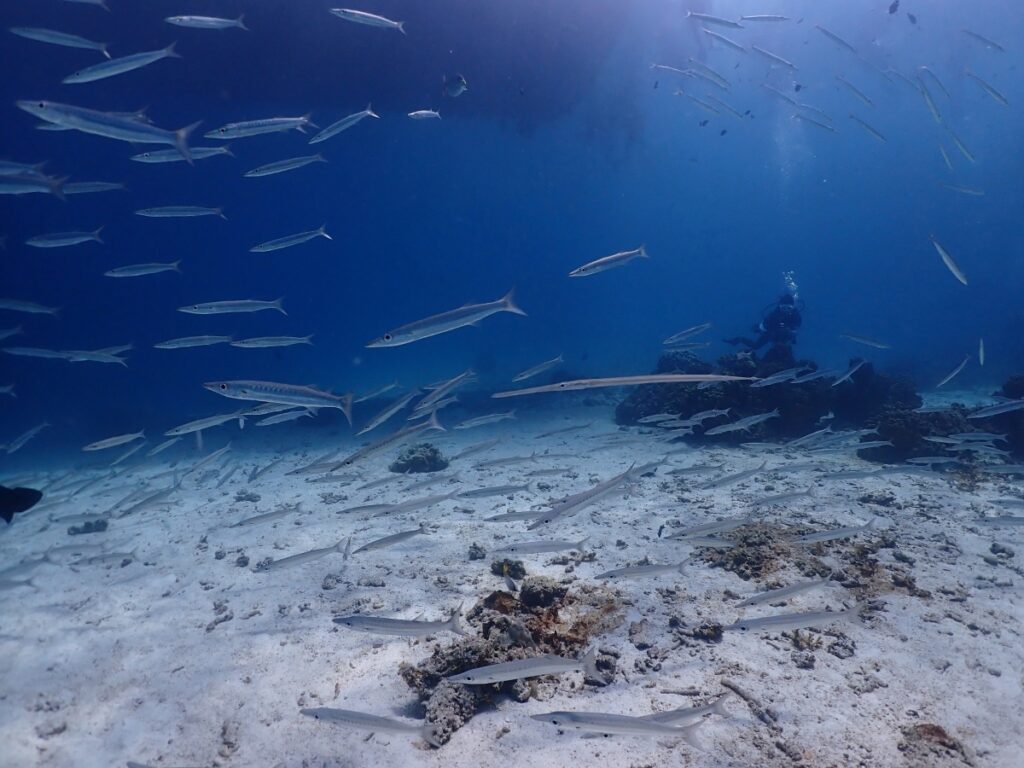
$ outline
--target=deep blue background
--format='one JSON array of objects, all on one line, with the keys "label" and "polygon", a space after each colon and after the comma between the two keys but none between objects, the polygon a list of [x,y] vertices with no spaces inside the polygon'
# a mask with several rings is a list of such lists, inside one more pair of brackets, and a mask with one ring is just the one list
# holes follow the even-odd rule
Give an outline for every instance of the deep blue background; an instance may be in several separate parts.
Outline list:
[{"label": "deep blue background", "polygon": [[[135,343],[127,368],[0,356],[0,383],[16,382],[18,399],[0,401],[0,439],[9,439],[45,417],[55,424],[24,456],[144,427],[156,433],[180,422],[235,407],[198,386],[211,378],[263,378],[359,392],[394,378],[415,386],[474,366],[486,386],[503,387],[516,371],[564,351],[569,371],[587,375],[621,375],[651,370],[665,335],[701,321],[714,321],[713,339],[746,332],[781,289],[781,271],[795,269],[807,310],[798,352],[838,368],[865,351],[884,369],[910,374],[928,389],[986,337],[988,367],[968,366],[957,384],[995,384],[1024,366],[1021,211],[1024,198],[1020,68],[1024,7],[1012,2],[903,4],[896,16],[874,0],[844,12],[807,0],[771,4],[794,21],[718,31],[783,55],[799,65],[795,73],[713,44],[674,2],[614,3],[609,0],[368,2],[359,7],[406,21],[408,35],[343,22],[327,13],[330,2],[183,2],[110,0],[111,11],[56,0],[0,7],[0,26],[46,26],[109,42],[114,57],[178,42],[181,57],[98,83],[64,86],[61,77],[100,59],[96,53],[44,45],[6,34],[0,40],[3,157],[48,162],[47,171],[79,180],[122,181],[128,190],[59,200],[42,195],[0,199],[7,250],[0,253],[0,294],[63,307],[60,319],[2,313],[0,328],[23,322],[27,333],[4,344],[70,349]],[[380,116],[313,148],[298,132],[232,141],[237,158],[213,158],[196,164],[143,165],[126,159],[143,148],[78,133],[42,133],[14,101],[40,98],[109,110],[147,109],[154,123],[171,129],[202,119],[202,133],[229,121],[310,113],[322,127],[371,103]],[[529,318],[501,315],[472,328],[397,349],[364,349],[365,342],[398,325],[469,302],[496,299],[513,286]],[[157,340],[202,333],[314,335],[314,348],[153,350]],[[912,78],[923,64],[936,72],[953,95],[950,101],[929,82],[941,110],[978,159],[969,165],[908,84],[878,74],[889,66]],[[287,313],[197,318],[174,308],[199,301],[284,296]],[[642,243],[652,259],[594,277],[571,281],[566,273],[583,262]],[[689,55],[711,64],[732,81],[731,93],[648,69],[652,61],[685,68]],[[103,226],[105,244],[39,251],[22,244],[33,234]],[[835,135],[791,119],[793,109],[760,86],[766,82],[831,113],[840,131]],[[170,14],[236,15],[244,10],[251,32],[185,30],[162,22]],[[132,214],[138,208],[170,204],[222,205],[230,219],[150,220]],[[333,237],[274,254],[249,254],[249,246],[325,223]],[[101,274],[115,265],[182,258],[183,273],[114,281]],[[254,166],[319,150],[331,161],[267,179],[242,178]],[[711,116],[672,92],[680,85],[698,97],[711,91],[749,116]],[[928,239],[931,232],[955,254],[971,281],[965,289],[944,269]],[[682,4],[726,16],[767,9],[724,0]],[[963,75],[968,67],[1007,94],[1011,107],[1000,106]],[[837,338],[844,331],[885,339],[892,351],[865,350]],[[471,87],[459,100],[442,96],[442,77],[459,72]],[[813,29],[819,23],[844,35],[861,53],[855,58]],[[961,32],[967,26],[1002,42],[1006,52],[988,50]],[[889,138],[880,145],[847,118],[852,111]],[[839,73],[874,100],[868,109],[836,82]],[[440,108],[442,121],[412,122],[405,112]],[[986,190],[980,199],[943,189],[940,181]],[[957,170],[949,174],[938,153],[944,144]]]}]

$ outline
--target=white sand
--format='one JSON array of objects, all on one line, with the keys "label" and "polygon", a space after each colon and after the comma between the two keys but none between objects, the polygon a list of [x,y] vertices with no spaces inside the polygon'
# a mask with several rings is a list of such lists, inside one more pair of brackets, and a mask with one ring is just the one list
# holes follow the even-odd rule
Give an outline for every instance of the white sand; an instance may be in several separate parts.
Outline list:
[{"label": "white sand", "polygon": [[[143,483],[156,491],[172,478],[153,479],[176,456],[185,468],[196,456],[183,446],[88,488],[69,502],[27,513],[0,535],[4,566],[69,543],[100,543],[109,551],[139,550],[136,562],[71,566],[69,553],[33,571],[35,587],[0,589],[0,766],[118,766],[130,760],[153,766],[466,766],[778,766],[795,764],[774,745],[782,742],[808,766],[960,765],[948,756],[914,763],[899,748],[904,727],[933,722],[964,744],[976,766],[1019,766],[1024,717],[1024,604],[1018,555],[994,565],[983,560],[995,540],[1017,549],[1018,531],[972,525],[978,515],[1003,513],[986,500],[1023,492],[1019,481],[998,478],[974,491],[959,490],[943,475],[895,474],[860,480],[828,481],[823,471],[774,472],[773,467],[813,461],[830,471],[871,466],[848,456],[814,456],[786,450],[698,449],[672,456],[657,473],[545,531],[526,533],[526,522],[484,523],[482,517],[583,490],[631,465],[661,458],[666,447],[635,429],[619,432],[605,407],[575,409],[436,437],[446,453],[500,434],[499,446],[459,462],[457,481],[418,491],[415,496],[525,481],[524,471],[551,466],[571,467],[528,495],[447,502],[396,518],[334,513],[349,506],[405,500],[402,489],[424,475],[359,493],[354,486],[384,475],[396,449],[367,461],[360,483],[314,483],[284,473],[331,448],[326,443],[302,447],[250,486],[247,472],[276,458],[273,452],[245,446],[269,439],[286,446],[318,431],[283,426],[270,438],[225,427],[207,434],[208,451],[234,436],[240,469],[218,490],[216,465],[188,477],[169,505],[113,521],[108,532],[72,537],[48,518],[104,510]],[[499,701],[479,714],[438,751],[409,734],[350,731],[299,715],[301,706],[335,706],[416,722],[415,696],[396,673],[399,662],[417,662],[456,637],[447,633],[414,643],[348,631],[331,623],[331,616],[351,612],[440,619],[462,602],[464,611],[504,583],[489,572],[490,559],[468,561],[470,542],[491,548],[512,539],[589,537],[597,561],[553,566],[549,554],[524,557],[529,572],[581,583],[602,571],[640,561],[679,562],[694,550],[676,541],[658,539],[658,528],[672,518],[689,525],[748,512],[751,500],[814,485],[818,497],[760,511],[766,520],[824,529],[862,523],[876,515],[914,565],[903,564],[927,598],[899,589],[880,595],[885,607],[862,624],[840,623],[825,630],[811,670],[797,667],[788,637],[728,633],[722,642],[680,645],[667,624],[672,615],[689,624],[854,605],[852,595],[838,585],[800,595],[787,607],[756,606],[741,613],[724,591],[746,596],[768,587],[695,561],[684,574],[619,583],[627,620],[596,643],[620,653],[615,681],[606,688],[583,687],[578,673],[538,687],[543,701]],[[723,691],[722,680],[731,681],[774,713],[774,732],[734,695],[731,720],[711,719],[700,729],[705,751],[652,738],[583,739],[527,717],[559,708],[639,715],[706,702]],[[353,538],[353,547],[423,522],[433,530],[387,549],[353,555],[346,568],[340,553],[280,572],[253,572],[254,564]],[[711,491],[695,489],[708,475],[668,477],[667,468],[724,461],[728,472],[754,467],[766,456],[769,469],[742,483]],[[639,671],[649,655],[628,641],[628,626],[644,617],[660,654],[658,671]],[[230,523],[302,499],[301,512],[263,525],[230,529]],[[535,452],[571,455],[477,471],[474,462]],[[852,639],[856,652],[846,659],[827,652],[838,634]],[[585,432],[534,439],[542,431],[592,420]],[[868,492],[892,495],[888,506],[857,501]],[[342,574],[335,589],[322,589],[327,574]],[[238,491],[260,494],[259,502],[235,500]],[[778,584],[807,577],[783,569]],[[893,548],[876,553],[882,563],[893,563]],[[359,586],[359,579],[382,579],[384,587]],[[249,566],[234,564],[243,550]]]}]

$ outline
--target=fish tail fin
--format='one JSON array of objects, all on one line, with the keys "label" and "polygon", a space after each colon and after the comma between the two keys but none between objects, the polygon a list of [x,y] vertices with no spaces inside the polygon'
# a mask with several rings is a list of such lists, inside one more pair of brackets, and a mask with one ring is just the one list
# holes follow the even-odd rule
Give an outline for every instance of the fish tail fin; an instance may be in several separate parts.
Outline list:
[{"label": "fish tail fin", "polygon": [[193,131],[201,125],[203,121],[198,121],[175,131],[174,137],[174,146],[190,165],[194,164],[191,152],[188,143],[189,138]]},{"label": "fish tail fin", "polygon": [[379,114],[375,113],[372,108],[372,103],[368,103],[365,110],[368,116],[379,119],[380,118]]},{"label": "fish tail fin", "polygon": [[235,157],[234,153],[231,150],[229,145],[223,145],[221,148],[222,153],[226,154],[231,157]]},{"label": "fish tail fin", "polygon": [[92,239],[100,243],[104,243],[100,236],[100,234],[105,226],[101,226],[92,232]]},{"label": "fish tail fin", "polygon": [[287,317],[287,313],[284,309],[282,305],[283,299],[285,297],[281,297],[271,302],[272,308],[278,311]]},{"label": "fish tail fin", "polygon": [[181,263],[181,259],[172,262],[171,267],[172,265],[172,270],[176,272],[181,273],[180,265]]},{"label": "fish tail fin", "polygon": [[102,43],[99,49],[101,53],[105,56],[105,58],[109,60],[111,56],[108,50],[108,43]]},{"label": "fish tail fin", "polygon": [[586,536],[574,544],[574,549],[575,549],[581,552],[583,551],[583,546],[590,538],[590,536]]},{"label": "fish tail fin", "polygon": [[447,431],[439,421],[437,417],[437,410],[431,412],[430,416],[428,420],[428,429],[443,431]]},{"label": "fish tail fin", "polygon": [[333,240],[333,237],[327,233],[326,228],[326,222],[317,230],[317,234],[329,240]]},{"label": "fish tail fin", "polygon": [[439,733],[437,727],[432,723],[425,723],[421,732],[422,737],[427,743],[436,748],[440,748],[442,744],[439,738]]},{"label": "fish tail fin", "polygon": [[250,31],[248,27],[244,24],[244,19],[245,13],[240,13],[239,17],[235,21],[235,25],[239,28],[246,31]]},{"label": "fish tail fin", "polygon": [[352,412],[354,397],[353,392],[349,392],[339,397],[341,409],[350,427],[352,427]]},{"label": "fish tail fin", "polygon": [[64,187],[70,177],[65,176],[63,177],[54,178],[49,180],[48,185],[51,193],[59,199],[66,202]]},{"label": "fish tail fin", "polygon": [[693,725],[680,729],[680,737],[690,746],[700,751],[706,751],[704,746],[697,736],[697,728],[698,730],[703,723],[698,723]]},{"label": "fish tail fin", "polygon": [[316,162],[322,162],[326,163],[328,162],[326,158],[320,153],[317,153],[314,157]]},{"label": "fish tail fin", "polygon": [[308,112],[302,116],[304,123],[302,123],[296,128],[301,132],[306,133],[303,129],[304,125],[308,125],[319,130],[320,126],[319,126],[311,120],[312,112]]},{"label": "fish tail fin", "polygon": [[461,603],[453,612],[446,625],[449,630],[459,635],[468,637],[473,636],[468,632],[467,632],[461,623],[460,617],[463,604]]},{"label": "fish tail fin", "polygon": [[646,244],[641,244],[638,250],[639,251],[638,256],[642,258],[649,258],[649,254],[646,250]]},{"label": "fish tail fin", "polygon": [[312,342],[313,334],[309,334],[309,335],[302,337],[302,343],[312,345]]},{"label": "fish tail fin", "polygon": [[515,302],[515,288],[511,288],[500,301],[502,310],[516,314],[526,316],[527,313],[517,306]]},{"label": "fish tail fin", "polygon": [[596,664],[597,656],[597,645],[589,647],[582,660],[583,668],[585,679],[603,680]]},{"label": "fish tail fin", "polygon": [[730,693],[726,693],[719,696],[713,703],[711,709],[712,712],[726,718],[730,718],[732,715],[724,706],[725,702],[730,698],[731,694]]},{"label": "fish tail fin", "polygon": [[400,21],[396,23],[399,30],[403,35],[407,35],[404,25],[405,23],[404,21]]},{"label": "fish tail fin", "polygon": [[176,47],[177,41],[173,41],[163,50],[165,57],[180,58],[182,56],[175,51]]},{"label": "fish tail fin", "polygon": [[228,218],[221,207],[218,207],[214,209],[219,217],[223,219],[224,220],[228,220]]}]

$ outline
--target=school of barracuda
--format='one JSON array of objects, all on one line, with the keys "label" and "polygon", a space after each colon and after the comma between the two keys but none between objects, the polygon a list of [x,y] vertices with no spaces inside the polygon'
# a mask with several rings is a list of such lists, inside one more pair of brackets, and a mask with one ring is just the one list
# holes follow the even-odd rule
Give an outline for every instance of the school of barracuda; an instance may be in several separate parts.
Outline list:
[{"label": "school of barracuda", "polygon": [[[578,578],[618,586],[628,604],[632,591],[687,581],[702,565],[699,552],[735,546],[726,534],[753,524],[774,527],[794,549],[881,535],[900,537],[900,519],[866,513],[844,526],[831,516],[798,533],[788,511],[818,504],[838,482],[872,481],[894,476],[930,478],[951,457],[938,453],[903,466],[850,469],[833,461],[872,444],[870,431],[821,429],[737,465],[720,453],[703,463],[699,453],[674,451],[673,441],[698,430],[709,436],[743,431],[779,416],[778,410],[735,419],[727,410],[645,416],[638,432],[603,431],[594,422],[527,424],[513,409],[489,411],[446,424],[444,411],[476,377],[468,368],[440,381],[402,388],[396,381],[361,394],[323,389],[294,381],[227,380],[202,383],[210,394],[210,415],[152,423],[123,434],[99,434],[80,450],[110,458],[103,466],[8,480],[43,481],[44,502],[16,522],[26,525],[48,518],[56,527],[85,524],[107,531],[101,542],[18,549],[20,561],[3,563],[0,590],[45,589],[52,568],[121,568],[158,557],[122,535],[173,510],[189,489],[260,488],[272,477],[298,487],[344,489],[348,500],[336,514],[305,509],[291,497],[246,518],[208,522],[210,534],[261,550],[264,557],[252,571],[263,584],[293,573],[316,580],[327,567],[339,574],[389,548],[430,545],[448,535],[467,542],[509,523],[518,533],[497,536],[492,553],[515,559],[569,552],[598,554],[575,562]],[[185,126],[157,126],[145,114],[97,109],[85,90],[65,104],[27,93],[16,105],[49,132],[77,131],[125,144],[125,160],[146,164],[181,162],[198,165],[232,152],[223,142],[294,131],[295,156],[270,158],[238,173],[251,178],[290,173],[330,158],[299,145],[327,145],[345,131],[372,131],[379,121],[440,121],[433,106],[413,104],[397,115],[354,104],[350,114],[317,116],[327,127],[315,126],[310,116],[269,116],[200,129],[202,114]],[[454,685],[485,686],[504,681],[584,674],[588,683],[572,689],[581,705],[569,711],[535,712],[515,719],[516,728],[538,728],[530,719],[564,730],[612,736],[644,736],[684,743],[693,754],[718,748],[696,738],[711,719],[729,717],[729,690],[699,692],[708,704],[641,715],[601,711],[595,646],[578,658],[544,654],[472,669],[448,679]],[[806,580],[794,573],[723,601],[717,618],[728,643],[752,643],[783,632],[840,627],[865,648],[885,616],[885,606],[860,604],[831,576]],[[561,353],[526,368],[492,398],[524,401],[534,395],[628,388],[652,384],[692,387],[741,380],[751,387],[789,387],[826,376],[842,387],[865,361],[838,372],[796,368],[758,379],[713,374],[631,373],[530,385],[565,364]],[[406,605],[398,595],[377,603],[384,609],[318,618],[338,631],[364,633],[374,648],[392,638],[476,637],[461,613],[478,596],[464,589],[444,605]],[[495,322],[529,322],[529,291],[522,305],[512,292],[415,319],[396,306],[394,324],[364,346],[389,349]],[[281,297],[228,296],[165,309],[199,316],[259,312],[280,313],[282,335],[241,338],[209,334],[168,339],[153,345],[171,355],[215,344],[253,350],[313,344],[319,329],[291,328]],[[645,547],[615,547],[615,528],[580,524],[585,511],[602,520],[608,499],[643,498],[643,520],[674,514],[674,501],[661,485],[693,474],[692,493],[713,495],[716,503],[682,518],[684,525],[647,537]],[[67,74],[66,85],[126,76],[143,67],[174,68],[176,44],[132,54],[130,44],[90,41],[67,30],[20,27],[9,32],[45,46],[73,47],[97,53],[98,62]],[[353,433],[321,456],[297,450],[255,463],[232,445],[246,430],[317,418],[329,410],[340,411]],[[748,52],[766,65],[794,71],[803,65],[800,50],[773,51],[749,42],[742,34],[756,25],[795,23],[782,15],[753,13],[729,19],[690,11],[687,17],[742,65]],[[0,194],[65,196],[119,188],[117,182],[77,182],[33,159],[0,161]],[[836,79],[852,98],[847,124],[765,83],[793,111],[792,118],[826,131],[861,130],[866,141],[887,142],[870,120],[870,88],[852,75]],[[441,748],[433,723],[331,706],[299,706],[294,711],[325,726],[417,737]],[[743,117],[742,105],[729,106],[729,76],[693,59],[685,68],[655,62],[651,67],[686,84],[680,93],[705,112]],[[5,356],[128,366],[133,343],[77,350],[33,347],[29,328],[18,325],[0,330]],[[888,68],[877,75],[913,89],[923,112],[947,129],[950,146],[972,164],[976,159],[944,114],[942,81],[924,66],[911,75]],[[429,435],[449,447],[453,473],[420,481],[386,470],[398,450]],[[996,458],[981,469],[989,477],[1020,477],[1024,466],[1002,461],[1001,435],[979,432],[934,439],[937,444]],[[576,267],[565,277],[588,278],[613,269],[646,267],[664,256],[635,243]],[[323,22],[354,24],[368,34],[418,35],[414,26],[364,10],[331,8]],[[526,454],[503,453],[504,428],[511,425],[535,438],[580,436],[586,449],[557,454],[545,448]],[[276,524],[313,524],[332,521],[319,546],[261,547],[263,531]],[[251,245],[251,252],[266,253],[333,240],[326,224],[299,221],[275,239]],[[178,15],[165,19],[171,26],[216,35],[260,34],[240,17]],[[231,200],[213,206],[181,203],[135,210],[146,218],[212,217],[218,226],[231,226]],[[189,271],[189,257],[170,261],[106,266],[101,273],[121,281]],[[105,228],[93,230],[40,233],[26,241],[32,248],[98,247]],[[60,310],[21,296],[0,298],[1,315],[43,315],[60,324]],[[951,277],[969,289],[968,274],[939,233],[928,242]],[[608,447],[619,452],[618,471],[596,477],[586,466],[586,453]],[[46,421],[4,438],[6,455],[19,451],[50,425]],[[980,419],[1024,409],[1024,399],[983,404],[969,416]],[[867,61],[839,32],[816,25],[840,55]],[[980,73],[964,75],[1001,109],[1010,102]],[[944,387],[970,364],[984,363],[984,340],[937,384]],[[704,322],[665,338],[666,347],[691,342],[711,326]],[[979,526],[1020,527],[1024,518],[1008,514],[976,519]],[[889,349],[887,342],[851,333],[844,338],[871,349]],[[776,480],[761,497],[742,490],[754,478]],[[986,36],[965,29],[963,33],[988,50],[1004,50]],[[207,452],[204,439],[228,432],[238,436]],[[0,394],[16,400],[16,382],[0,387]],[[512,505],[493,517],[493,498]],[[802,486],[785,482],[786,474],[800,474]],[[1024,502],[1007,497],[1005,509],[1020,508]],[[475,431],[489,435],[483,442],[465,438]],[[506,576],[498,582],[514,591],[516,584]],[[104,7],[104,0],[70,0]],[[476,512],[475,532],[464,529]],[[983,192],[950,186],[969,196]],[[402,489],[381,496],[381,487]],[[423,647],[409,645],[410,658]]]}]

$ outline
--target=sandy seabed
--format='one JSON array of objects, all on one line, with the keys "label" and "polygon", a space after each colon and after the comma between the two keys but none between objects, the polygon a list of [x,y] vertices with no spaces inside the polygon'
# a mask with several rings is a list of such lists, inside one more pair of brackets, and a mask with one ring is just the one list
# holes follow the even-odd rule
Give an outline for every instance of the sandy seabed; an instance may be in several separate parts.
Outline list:
[{"label": "sandy seabed", "polygon": [[[618,429],[606,406],[573,406],[487,427],[429,437],[448,455],[497,436],[500,444],[451,464],[435,487],[407,492],[424,474],[359,492],[358,486],[386,475],[397,448],[368,459],[351,482],[316,483],[288,473],[333,447],[314,430],[283,427],[271,440],[283,450],[235,447],[223,461],[190,474],[168,499],[109,522],[107,531],[71,537],[66,530],[84,514],[103,513],[134,490],[165,488],[199,456],[186,443],[113,476],[94,468],[35,477],[58,489],[0,534],[1,566],[49,558],[8,578],[31,578],[31,585],[0,588],[0,766],[187,766],[354,767],[624,766],[1020,766],[1024,724],[1024,605],[1018,529],[979,525],[978,518],[1008,513],[992,500],[1024,496],[1020,479],[996,477],[973,486],[949,473],[901,472],[846,480],[833,475],[872,467],[848,453],[812,454],[784,448],[690,448],[658,442],[649,429]],[[685,563],[682,572],[612,583],[623,620],[593,643],[617,655],[614,679],[605,687],[585,685],[579,672],[545,680],[527,702],[498,697],[435,750],[412,734],[354,731],[300,715],[301,707],[341,707],[415,723],[423,710],[397,670],[461,639],[447,632],[411,641],[348,631],[330,618],[356,612],[393,617],[442,619],[461,604],[464,612],[507,583],[490,569],[491,557],[469,560],[471,543],[489,550],[516,540],[586,538],[584,552],[523,556],[527,571],[579,587],[606,570],[640,562]],[[698,730],[701,750],[679,740],[646,737],[583,738],[528,717],[557,709],[637,715],[706,703],[727,692],[730,718],[712,716]],[[796,534],[875,522],[873,528],[850,539],[811,545],[773,547],[759,579],[743,580],[740,560],[663,537],[674,529],[747,513],[782,544]],[[485,522],[482,518],[580,492],[634,465],[664,460],[658,469],[546,530],[526,532],[527,522]],[[720,640],[698,628],[791,611],[834,609],[862,605],[864,621],[844,621],[798,635],[725,633]],[[390,547],[344,557],[339,551],[288,569],[257,572],[257,563],[351,540],[353,547],[421,523],[431,530]],[[493,498],[451,499],[414,512],[378,517],[351,507],[533,480],[530,490]],[[804,579],[809,557],[833,570],[835,581],[783,604],[738,608],[741,597]],[[742,482],[701,490],[707,479],[756,467],[764,460],[765,469]],[[298,511],[260,524],[232,528],[232,523],[301,501]],[[758,498],[811,488],[814,496],[755,509]],[[724,465],[715,472],[671,475],[671,470],[697,464]],[[535,454],[532,460],[478,469],[479,462]],[[206,436],[213,448],[225,443],[231,425]],[[586,422],[582,429],[537,439],[539,433]],[[556,474],[529,478],[528,471],[561,467]],[[281,461],[250,483],[251,470]]]}]

